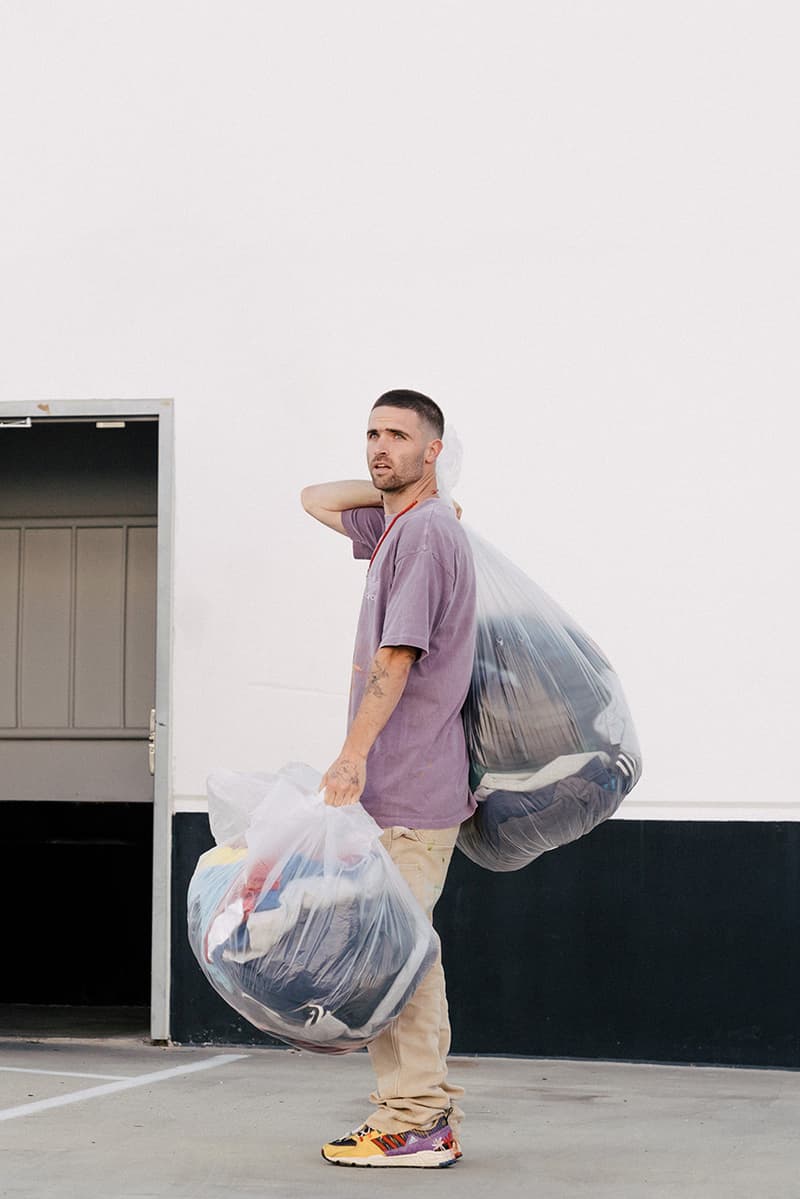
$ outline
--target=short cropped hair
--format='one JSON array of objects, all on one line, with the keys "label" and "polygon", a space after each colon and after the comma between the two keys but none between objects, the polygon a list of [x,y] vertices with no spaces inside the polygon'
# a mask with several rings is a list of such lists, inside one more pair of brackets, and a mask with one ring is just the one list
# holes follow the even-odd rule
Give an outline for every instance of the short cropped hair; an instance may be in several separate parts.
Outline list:
[{"label": "short cropped hair", "polygon": [[375,401],[373,408],[385,406],[407,409],[414,411],[435,430],[437,438],[441,439],[444,432],[444,415],[438,405],[427,396],[414,390],[404,389],[396,389],[384,393]]}]

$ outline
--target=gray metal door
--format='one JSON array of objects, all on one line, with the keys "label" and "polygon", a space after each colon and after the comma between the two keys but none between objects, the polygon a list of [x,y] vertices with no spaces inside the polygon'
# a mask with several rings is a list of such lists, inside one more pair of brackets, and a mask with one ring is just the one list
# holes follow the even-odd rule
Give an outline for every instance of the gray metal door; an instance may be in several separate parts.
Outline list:
[{"label": "gray metal door", "polygon": [[[86,421],[80,429],[61,424],[38,434],[38,444],[17,440],[18,455],[6,459],[5,478],[0,477],[0,800],[75,800],[152,802],[151,713],[155,705],[156,556],[155,475],[145,484],[142,469],[126,468],[125,445],[96,442],[94,438],[125,437],[125,430],[103,430]],[[0,437],[29,438],[31,432],[0,430]]]}]

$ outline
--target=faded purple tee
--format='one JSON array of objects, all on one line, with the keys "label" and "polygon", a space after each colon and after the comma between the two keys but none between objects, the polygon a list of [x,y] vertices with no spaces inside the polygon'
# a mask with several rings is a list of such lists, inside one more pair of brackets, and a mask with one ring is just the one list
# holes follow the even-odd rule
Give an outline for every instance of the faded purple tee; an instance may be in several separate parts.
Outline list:
[{"label": "faded purple tee", "polygon": [[[476,806],[468,785],[469,768],[461,711],[469,688],[475,649],[475,576],[471,550],[451,506],[434,496],[419,503],[395,523],[368,572],[356,636],[348,722],[353,720],[361,701],[374,655],[380,646],[411,646],[420,651],[400,700],[367,758],[367,784],[361,802],[381,827],[443,828],[457,825],[469,816]],[[369,559],[388,523],[381,508],[360,508],[343,512],[344,529],[353,542],[354,558]]]}]

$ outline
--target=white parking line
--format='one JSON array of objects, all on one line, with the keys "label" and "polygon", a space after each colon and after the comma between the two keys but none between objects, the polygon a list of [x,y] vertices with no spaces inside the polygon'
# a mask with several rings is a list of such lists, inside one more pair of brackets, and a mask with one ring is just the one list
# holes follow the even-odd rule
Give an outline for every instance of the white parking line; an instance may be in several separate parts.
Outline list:
[{"label": "white parking line", "polygon": [[0,1121],[5,1121],[78,1102],[108,1095],[125,1090],[157,1083],[181,1076],[218,1067],[247,1057],[247,1054],[229,1054],[216,1056],[187,1065],[127,1078],[75,1092],[0,1110]]},{"label": "white parking line", "polygon": [[28,1068],[24,1068],[0,1066],[0,1072],[6,1072],[63,1077],[71,1077],[97,1079],[119,1080],[132,1076],[125,1076],[105,1074],[70,1072],[72,1071],[56,1071]]}]

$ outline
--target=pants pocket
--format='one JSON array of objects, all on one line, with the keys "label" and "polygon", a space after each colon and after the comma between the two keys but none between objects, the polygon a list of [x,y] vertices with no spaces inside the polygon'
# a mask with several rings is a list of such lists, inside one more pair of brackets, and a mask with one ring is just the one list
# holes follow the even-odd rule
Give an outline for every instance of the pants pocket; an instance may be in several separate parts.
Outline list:
[{"label": "pants pocket", "polygon": [[409,838],[433,849],[452,850],[455,846],[460,826],[439,829],[409,829],[404,832]]}]

